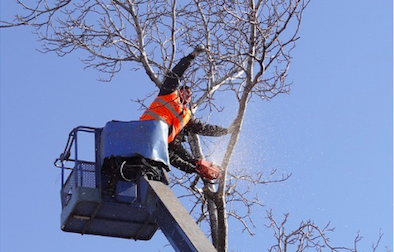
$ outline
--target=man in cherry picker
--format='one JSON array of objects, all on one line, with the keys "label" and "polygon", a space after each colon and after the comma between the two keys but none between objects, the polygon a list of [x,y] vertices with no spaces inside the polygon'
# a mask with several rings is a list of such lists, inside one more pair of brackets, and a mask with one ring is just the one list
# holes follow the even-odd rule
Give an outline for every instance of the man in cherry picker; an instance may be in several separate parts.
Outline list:
[{"label": "man in cherry picker", "polygon": [[179,88],[180,80],[187,69],[191,64],[193,60],[206,49],[201,45],[196,47],[192,53],[181,59],[166,77],[160,88],[159,94],[149,107],[140,118],[140,120],[161,120],[168,124],[169,128],[169,135],[168,139],[170,164],[187,173],[191,173],[195,172],[199,173],[201,177],[211,180],[219,178],[220,170],[218,166],[212,165],[208,162],[204,160],[196,160],[181,144],[188,132],[208,136],[221,136],[231,133],[231,130],[216,125],[212,125],[204,123],[193,115],[188,107],[192,96],[192,89],[188,86],[183,86]]}]

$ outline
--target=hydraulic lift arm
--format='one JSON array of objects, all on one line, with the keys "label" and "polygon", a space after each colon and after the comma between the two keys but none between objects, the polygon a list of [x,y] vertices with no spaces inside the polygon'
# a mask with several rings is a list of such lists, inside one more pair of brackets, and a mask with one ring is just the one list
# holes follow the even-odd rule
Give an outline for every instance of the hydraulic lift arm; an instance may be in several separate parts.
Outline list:
[{"label": "hydraulic lift arm", "polygon": [[156,222],[162,231],[176,251],[185,252],[215,252],[217,251],[189,214],[168,186],[159,181],[149,180],[144,176],[143,183],[147,184],[146,206],[151,215],[156,216]]}]

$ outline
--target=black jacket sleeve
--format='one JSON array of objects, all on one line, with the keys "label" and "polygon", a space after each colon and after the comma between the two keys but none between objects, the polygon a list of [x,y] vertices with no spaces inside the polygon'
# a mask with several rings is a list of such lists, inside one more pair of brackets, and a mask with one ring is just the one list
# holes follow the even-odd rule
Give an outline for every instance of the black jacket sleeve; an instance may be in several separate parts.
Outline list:
[{"label": "black jacket sleeve", "polygon": [[190,173],[195,172],[196,166],[196,162],[197,160],[193,158],[191,154],[184,148],[179,140],[180,139],[175,140],[169,144],[169,156],[171,165],[187,173]]},{"label": "black jacket sleeve", "polygon": [[220,136],[228,134],[228,130],[225,128],[216,125],[212,125],[204,123],[200,120],[194,117],[192,117],[187,125],[186,124],[185,131],[205,136]]},{"label": "black jacket sleeve", "polygon": [[159,96],[169,94],[175,91],[178,87],[181,79],[184,73],[190,65],[193,60],[195,57],[191,54],[189,54],[189,55],[181,59],[173,69],[167,74],[161,87],[160,88]]},{"label": "black jacket sleeve", "polygon": [[220,136],[228,134],[228,130],[219,126],[207,124],[196,118],[192,117],[187,125],[177,136],[169,145],[169,153],[170,161],[171,165],[179,169],[188,173],[195,172],[196,166],[196,159],[182,146],[181,142],[186,141],[185,137],[188,132],[202,135],[207,136]]}]

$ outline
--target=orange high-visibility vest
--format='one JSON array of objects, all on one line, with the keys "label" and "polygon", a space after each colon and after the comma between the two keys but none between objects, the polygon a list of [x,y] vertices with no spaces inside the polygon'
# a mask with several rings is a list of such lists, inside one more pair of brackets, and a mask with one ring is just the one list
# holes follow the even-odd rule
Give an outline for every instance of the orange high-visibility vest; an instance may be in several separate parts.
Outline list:
[{"label": "orange high-visibility vest", "polygon": [[179,97],[177,90],[167,95],[158,96],[140,118],[140,120],[158,120],[166,122],[168,124],[170,133],[168,139],[168,143],[172,142],[175,138],[178,133],[186,126],[190,119],[191,115],[191,111],[183,105]]}]

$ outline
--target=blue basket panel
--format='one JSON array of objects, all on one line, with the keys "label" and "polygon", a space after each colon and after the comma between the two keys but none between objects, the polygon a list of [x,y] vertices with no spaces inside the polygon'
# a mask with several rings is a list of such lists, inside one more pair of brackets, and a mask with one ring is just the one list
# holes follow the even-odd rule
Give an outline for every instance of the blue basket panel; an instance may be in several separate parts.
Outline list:
[{"label": "blue basket panel", "polygon": [[93,214],[100,203],[88,201],[80,201],[75,204],[74,209],[72,213],[73,215],[84,216],[90,216]]},{"label": "blue basket panel", "polygon": [[100,194],[100,190],[96,189],[82,188],[77,188],[76,192],[72,196],[70,201],[67,206],[63,208],[61,217],[63,226],[65,222],[67,222],[70,217],[76,216],[94,217],[124,221],[140,222],[143,223],[149,218],[150,214],[138,201],[133,204],[127,204],[114,202],[110,202],[102,201]]},{"label": "blue basket panel", "polygon": [[151,224],[145,225],[140,223],[126,222],[122,221],[122,222],[110,220],[96,218],[92,220],[92,221],[89,227],[84,234],[91,234],[107,236],[123,238],[143,240],[147,240],[151,239],[153,235],[154,235],[158,228],[156,224]]},{"label": "blue basket panel", "polygon": [[68,232],[72,232],[84,234],[91,234],[116,237],[137,239],[137,234],[141,228],[144,231],[138,237],[138,239],[146,240],[151,238],[157,229],[157,225],[155,222],[154,217],[150,220],[150,214],[142,207],[138,205],[132,205],[85,201],[76,201],[71,210],[67,215],[63,216],[62,230]]},{"label": "blue basket panel", "polygon": [[155,223],[146,224],[142,223],[129,222],[106,219],[93,218],[92,220],[70,217],[62,228],[63,231],[84,234],[88,234],[123,238],[143,240],[149,240],[154,234],[157,231],[158,227]]},{"label": "blue basket panel", "polygon": [[107,123],[103,129],[101,135],[101,164],[103,160],[112,156],[131,157],[141,156],[159,162],[161,162],[167,166],[169,166],[168,152],[168,126],[163,122],[155,120],[151,120],[147,121],[134,121],[126,122],[112,121]]},{"label": "blue basket panel", "polygon": [[129,221],[134,222],[143,223],[148,219],[150,215],[148,211],[143,207],[139,205],[132,205],[108,203],[103,203],[98,211],[96,215],[98,218],[107,219],[111,219],[123,221],[127,222]]},{"label": "blue basket panel", "polygon": [[67,232],[82,233],[82,232],[87,224],[88,224],[88,220],[81,219],[79,218],[75,218],[71,216],[69,216],[69,217],[65,223],[64,222],[61,228],[62,230]]}]

